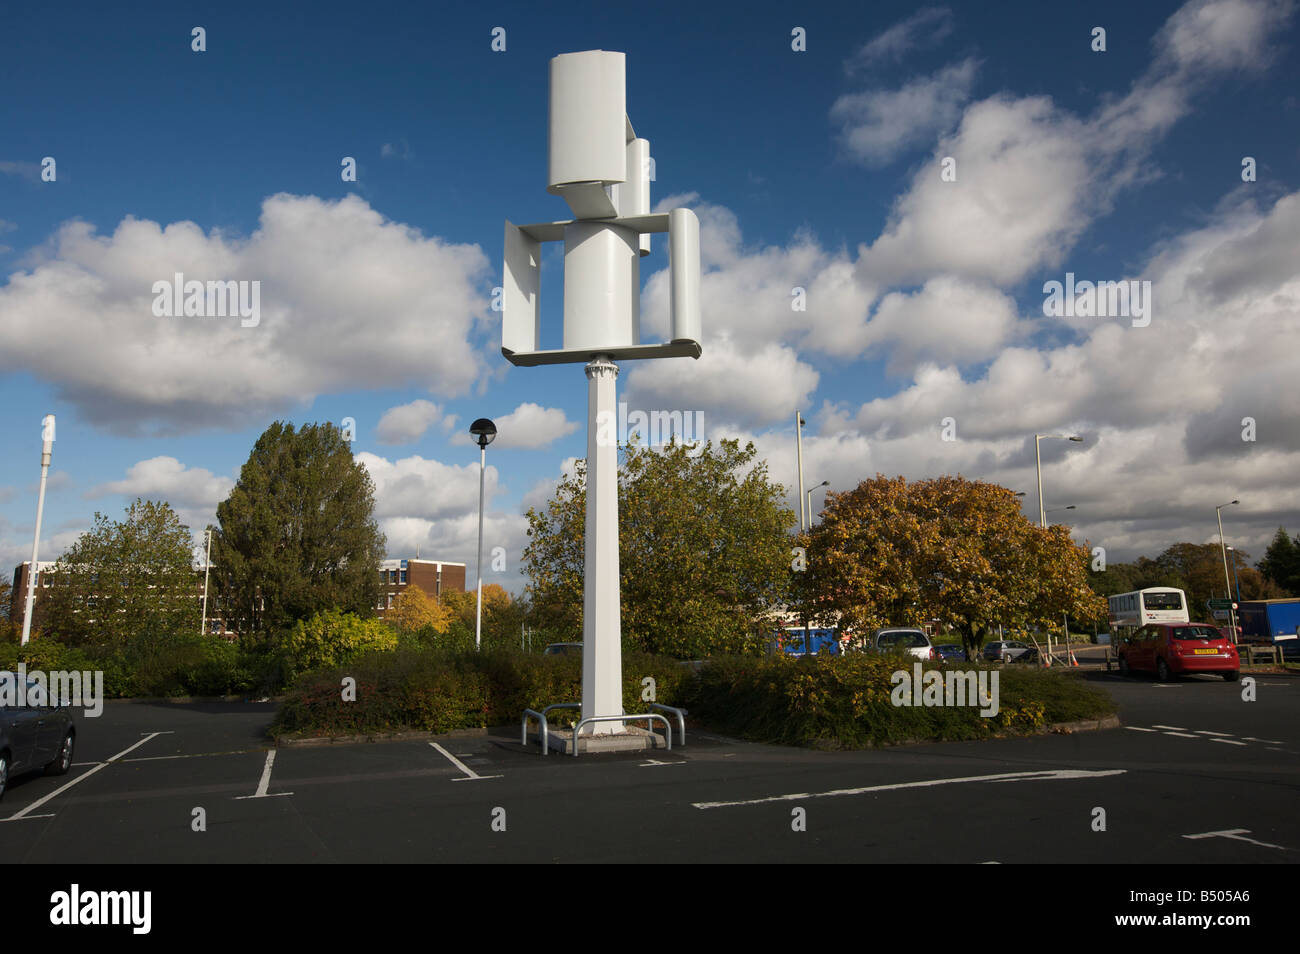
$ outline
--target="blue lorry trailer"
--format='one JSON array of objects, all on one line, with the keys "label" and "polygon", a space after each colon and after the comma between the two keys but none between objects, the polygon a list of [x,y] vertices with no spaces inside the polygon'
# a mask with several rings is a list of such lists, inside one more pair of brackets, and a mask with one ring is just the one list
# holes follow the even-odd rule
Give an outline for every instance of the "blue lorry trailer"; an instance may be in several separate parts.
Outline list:
[{"label": "blue lorry trailer", "polygon": [[1242,642],[1280,646],[1284,656],[1288,658],[1300,656],[1300,598],[1246,601],[1239,602],[1237,612],[1238,622],[1242,629]]}]

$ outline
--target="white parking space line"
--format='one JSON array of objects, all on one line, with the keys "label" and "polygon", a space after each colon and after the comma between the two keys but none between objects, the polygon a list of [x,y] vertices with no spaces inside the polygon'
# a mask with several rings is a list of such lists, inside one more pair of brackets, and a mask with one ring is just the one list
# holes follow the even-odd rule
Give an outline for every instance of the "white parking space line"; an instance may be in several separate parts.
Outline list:
[{"label": "white parking space line", "polygon": [[1286,743],[1281,741],[1260,739],[1253,737],[1240,737],[1248,741],[1257,742],[1272,745],[1285,745]]},{"label": "white parking space line", "polygon": [[1232,737],[1232,734],[1228,733],[1217,732],[1209,730],[1196,730],[1196,734],[1200,735]]},{"label": "white parking space line", "polygon": [[665,762],[652,759],[645,762],[640,763],[639,767],[663,766],[672,765],[677,765],[686,764],[683,762]]},{"label": "white parking space line", "polygon": [[272,795],[268,794],[273,765],[277,754],[275,748],[267,751],[267,757],[257,790],[253,796],[237,796],[234,800],[246,800],[267,797],[280,797],[292,795],[292,792],[283,792]]},{"label": "white parking space line", "polygon": [[1169,736],[1173,736],[1185,738],[1198,739],[1199,737],[1192,734],[1181,732],[1165,731],[1167,732],[1162,733]]},{"label": "white parking space line", "polygon": [[1156,724],[1153,728],[1165,730],[1183,731],[1187,731],[1184,727],[1180,727],[1165,725]]},{"label": "white parking space line", "polygon": [[1125,728],[1132,731],[1149,732],[1158,732],[1159,730],[1152,728],[1148,728],[1132,726],[1125,726]]},{"label": "white parking space line", "polygon": [[800,793],[737,801],[691,803],[698,809],[755,805],[775,802],[800,800],[812,798],[863,794],[875,792],[920,788],[974,782],[1005,782],[1047,780],[1071,780],[1088,779],[1125,774],[1126,770],[1051,770],[953,778],[835,790],[816,793]]},{"label": "white parking space line", "polygon": [[1251,833],[1249,829],[1235,829],[1195,834],[1188,834],[1181,836],[1188,839],[1197,840],[1218,837],[1246,842],[1260,846],[1284,851],[1291,850],[1285,847],[1259,841],[1241,836]]},{"label": "white parking space line", "polygon": [[125,755],[159,735],[165,733],[155,732],[148,735],[105,761],[94,766],[90,770],[49,793],[8,818],[0,820],[5,821],[21,820],[27,817],[52,817],[52,815],[30,816],[30,813],[68,789],[90,777],[108,765],[119,760]]},{"label": "white parking space line", "polygon": [[1247,743],[1230,739],[1216,738],[1211,738],[1207,740],[1215,743],[1230,744],[1240,746],[1246,746]]},{"label": "white parking space line", "polygon": [[140,757],[121,760],[125,763],[130,763],[144,761],[169,760],[195,758],[220,756],[238,754],[244,754],[261,751],[260,747],[255,749],[235,750],[220,752],[178,754],[165,756],[147,757]]},{"label": "white parking space line", "polygon": [[436,749],[451,762],[459,770],[465,774],[465,778],[452,779],[452,781],[479,780],[504,777],[500,775],[480,776],[439,744],[435,742],[428,743]]}]

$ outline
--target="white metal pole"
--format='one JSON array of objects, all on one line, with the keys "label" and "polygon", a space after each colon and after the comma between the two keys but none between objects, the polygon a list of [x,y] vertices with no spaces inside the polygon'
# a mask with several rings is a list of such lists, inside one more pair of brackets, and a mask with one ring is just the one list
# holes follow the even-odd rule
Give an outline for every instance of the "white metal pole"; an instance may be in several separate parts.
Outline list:
[{"label": "white metal pole", "polygon": [[200,636],[206,634],[206,610],[208,599],[208,593],[210,562],[211,542],[212,534],[211,527],[206,530],[207,542],[205,560],[205,572],[203,602],[203,610]]},{"label": "white metal pole", "polygon": [[1236,632],[1235,612],[1231,606],[1233,595],[1228,573],[1225,543],[1221,515],[1222,505],[1216,508],[1216,516],[1218,524],[1225,579],[1225,588],[1229,602],[1229,616],[1232,638],[1232,642],[1237,643]]},{"label": "white metal pole", "polygon": [[43,420],[42,468],[38,496],[38,504],[31,563],[28,576],[28,591],[20,644],[25,645],[29,642],[34,603],[34,594],[36,578],[38,574],[38,550],[48,472],[51,460],[54,430],[54,415],[47,415]]},{"label": "white metal pole", "polygon": [[[617,442],[602,439],[602,422],[615,419],[617,364],[602,355],[584,366],[589,383],[584,560],[585,583],[584,596],[582,717],[623,715],[621,651],[620,564],[618,529],[618,509]],[[604,722],[591,725],[592,734],[610,734],[625,730],[618,722]]]},{"label": "white metal pole", "polygon": [[796,411],[796,428],[799,494],[800,522],[800,528],[801,532],[807,529],[807,524],[805,515],[804,479],[803,470],[801,437],[801,428],[802,424],[801,413]]},{"label": "white metal pole", "polygon": [[1040,515],[1040,527],[1045,528],[1045,514],[1043,498],[1041,474],[1041,456],[1040,447],[1041,435],[1035,434],[1035,441],[1037,484]]},{"label": "white metal pole", "polygon": [[482,591],[482,564],[485,472],[485,457],[486,443],[480,443],[481,458],[480,465],[480,495],[477,562],[477,597],[475,643],[476,651],[480,651],[481,637]]}]

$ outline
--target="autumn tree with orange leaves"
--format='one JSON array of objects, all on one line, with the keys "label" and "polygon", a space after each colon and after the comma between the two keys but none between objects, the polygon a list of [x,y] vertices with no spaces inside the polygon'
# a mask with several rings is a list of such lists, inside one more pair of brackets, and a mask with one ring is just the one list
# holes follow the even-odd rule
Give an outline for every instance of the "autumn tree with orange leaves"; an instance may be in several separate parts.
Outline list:
[{"label": "autumn tree with orange leaves", "polygon": [[999,485],[950,476],[912,482],[878,475],[848,492],[828,494],[821,523],[801,538],[806,550],[806,571],[794,574],[795,605],[813,624],[838,625],[860,637],[885,625],[917,625],[934,617],[958,631],[968,649],[978,649],[994,625],[1049,628],[1059,626],[1063,611],[1078,619],[1104,618],[1106,603],[1087,586],[1088,550],[1073,543],[1064,527],[1039,528],[1023,516],[1013,492]]}]

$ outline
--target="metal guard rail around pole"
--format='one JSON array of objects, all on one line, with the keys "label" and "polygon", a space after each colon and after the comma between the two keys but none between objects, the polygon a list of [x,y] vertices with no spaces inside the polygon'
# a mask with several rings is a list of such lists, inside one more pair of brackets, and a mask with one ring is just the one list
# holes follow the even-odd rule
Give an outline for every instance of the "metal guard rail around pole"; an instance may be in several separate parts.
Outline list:
[{"label": "metal guard rail around pole", "polygon": [[638,721],[642,719],[651,720],[658,719],[664,723],[666,731],[667,749],[671,752],[672,744],[672,730],[671,725],[665,716],[653,713],[631,715],[611,716],[591,716],[580,720],[574,728],[573,733],[573,756],[578,757],[578,738],[583,727],[589,723],[602,722],[621,722]]},{"label": "metal guard rail around pole", "polygon": [[680,740],[680,745],[684,747],[686,743],[686,734],[684,718],[686,714],[686,710],[679,708],[656,703],[651,703],[650,708],[672,713],[677,717]]},{"label": "metal guard rail around pole", "polygon": [[543,755],[548,754],[548,722],[545,715],[552,710],[563,708],[581,708],[581,703],[561,703],[547,706],[540,712],[530,709],[526,709],[523,714],[521,730],[521,745],[527,746],[527,731],[528,717],[531,715],[539,720],[539,735]]}]

